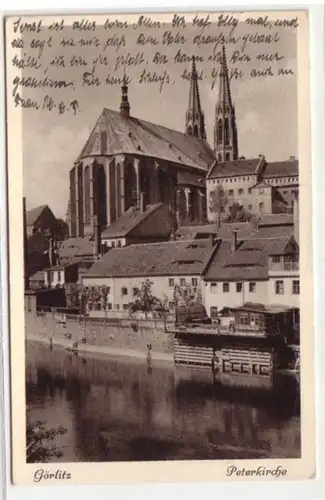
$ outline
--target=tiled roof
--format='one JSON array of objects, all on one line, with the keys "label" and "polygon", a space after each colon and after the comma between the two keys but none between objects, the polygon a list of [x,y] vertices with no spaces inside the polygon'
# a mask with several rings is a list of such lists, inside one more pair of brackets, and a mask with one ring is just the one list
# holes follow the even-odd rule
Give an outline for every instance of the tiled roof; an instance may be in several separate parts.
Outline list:
[{"label": "tiled roof", "polygon": [[124,237],[138,226],[148,218],[152,214],[159,208],[160,208],[164,205],[161,202],[156,204],[147,206],[145,211],[143,213],[138,207],[131,207],[122,215],[108,227],[103,231],[101,237],[104,238],[109,238]]},{"label": "tiled roof", "polygon": [[225,177],[229,177],[247,175],[251,175],[256,174],[262,160],[261,158],[255,158],[253,159],[240,159],[232,161],[222,162],[215,162],[208,173],[207,178],[210,179]]},{"label": "tiled roof", "polygon": [[299,164],[298,160],[285,160],[287,161],[269,162],[267,163],[265,169],[263,173],[263,178],[282,177],[286,177],[291,176],[295,177],[299,175]]},{"label": "tiled roof", "polygon": [[274,237],[264,237],[260,231],[256,231],[244,241],[239,242],[238,249],[234,252],[231,251],[231,239],[223,240],[219,248],[214,255],[209,265],[205,274],[206,281],[214,281],[225,280],[229,281],[246,280],[258,280],[267,279],[268,275],[268,255],[279,255],[284,254],[287,246],[291,239],[291,235],[286,234],[282,236]]},{"label": "tiled roof", "polygon": [[217,233],[217,225],[213,223],[212,224],[208,224],[192,226],[181,226],[177,229],[176,233],[176,237],[180,239],[194,239],[198,234],[201,235],[211,235],[209,234],[216,235]]},{"label": "tiled roof", "polygon": [[93,266],[84,276],[137,276],[141,277],[177,275],[197,275],[202,273],[214,249],[208,240],[200,240],[190,241],[180,240],[160,243],[140,244],[132,245],[121,248],[112,248],[99,260],[95,262]]},{"label": "tiled roof", "polygon": [[93,243],[92,238],[90,235],[89,237],[77,238],[70,238],[66,240],[62,241],[62,242],[58,250],[59,255],[60,259],[72,259],[72,258],[85,256],[93,254]]},{"label": "tiled roof", "polygon": [[36,207],[26,212],[26,220],[27,226],[31,226],[35,224],[41,215],[44,209],[49,207],[46,205],[41,205],[43,206]]},{"label": "tiled roof", "polygon": [[237,223],[226,223],[222,224],[218,232],[218,237],[225,239],[231,239],[234,231],[237,231],[237,236],[238,240],[243,240],[249,237],[256,229],[251,222],[239,222]]},{"label": "tiled roof", "polygon": [[[121,115],[120,112],[105,108],[101,114],[87,142],[77,160],[78,162],[83,158],[95,155],[107,155],[130,154],[141,156],[151,157],[164,160],[185,166],[189,166],[197,168],[205,172],[214,159],[214,155],[208,143],[195,137],[149,122],[132,117],[126,118]],[[101,132],[106,136],[105,140],[101,141]]]}]

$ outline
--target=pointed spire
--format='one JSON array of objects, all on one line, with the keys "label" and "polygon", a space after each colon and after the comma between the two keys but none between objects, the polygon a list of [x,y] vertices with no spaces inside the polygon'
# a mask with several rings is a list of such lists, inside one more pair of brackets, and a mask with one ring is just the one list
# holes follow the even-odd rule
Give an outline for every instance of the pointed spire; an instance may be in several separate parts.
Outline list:
[{"label": "pointed spire", "polygon": [[204,119],[204,113],[202,112],[199,93],[198,82],[198,76],[196,68],[195,60],[195,56],[193,54],[192,59],[192,64],[190,84],[189,102],[188,109],[186,113],[186,133],[197,137],[201,139],[206,139],[206,135]]},{"label": "pointed spire", "polygon": [[130,114],[130,105],[128,99],[128,89],[126,73],[124,67],[124,70],[123,83],[121,88],[122,92],[120,108],[121,115],[126,118],[129,118]]},{"label": "pointed spire", "polygon": [[219,80],[219,105],[222,105],[223,110],[229,109],[229,111],[232,107],[230,84],[226,56],[225,45],[222,46],[221,63],[220,73]]},{"label": "pointed spire", "polygon": [[223,162],[238,159],[238,147],[237,128],[235,114],[235,110],[232,102],[230,86],[230,82],[227,65],[225,45],[222,46],[220,63],[219,86],[219,91],[218,100],[216,106],[214,141],[215,154],[218,161]]}]

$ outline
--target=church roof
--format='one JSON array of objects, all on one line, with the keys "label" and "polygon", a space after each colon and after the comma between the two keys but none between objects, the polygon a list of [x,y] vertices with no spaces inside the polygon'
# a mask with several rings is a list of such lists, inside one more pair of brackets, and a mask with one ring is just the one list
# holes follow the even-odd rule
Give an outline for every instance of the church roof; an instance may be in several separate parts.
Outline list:
[{"label": "church roof", "polygon": [[207,178],[210,179],[239,176],[248,175],[252,175],[257,173],[261,163],[262,158],[258,158],[248,159],[240,159],[231,161],[219,162],[215,162],[208,173]]},{"label": "church roof", "polygon": [[263,173],[263,177],[266,178],[279,177],[283,177],[294,176],[295,177],[299,175],[299,164],[298,160],[285,160],[287,161],[268,162]]},{"label": "church roof", "polygon": [[206,141],[193,137],[172,129],[130,116],[129,118],[123,117],[120,112],[104,108],[77,160],[78,161],[90,156],[109,156],[121,154],[130,154],[161,159],[184,166],[196,168],[204,172],[208,169],[214,159],[212,150]]}]

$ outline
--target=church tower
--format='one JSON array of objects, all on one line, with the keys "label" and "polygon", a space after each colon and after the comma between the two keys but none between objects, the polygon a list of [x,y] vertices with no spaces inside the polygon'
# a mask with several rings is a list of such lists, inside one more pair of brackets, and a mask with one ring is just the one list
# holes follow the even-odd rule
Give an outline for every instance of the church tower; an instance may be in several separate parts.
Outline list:
[{"label": "church tower", "polygon": [[234,106],[232,104],[229,78],[226,57],[225,48],[223,44],[222,50],[220,74],[219,79],[219,93],[218,100],[216,108],[214,138],[214,150],[217,161],[221,162],[234,160],[238,160],[238,146],[237,129]]},{"label": "church tower", "polygon": [[123,84],[121,88],[122,92],[122,94],[120,108],[120,112],[123,117],[128,118],[129,118],[130,114],[130,105],[128,99],[128,89],[126,75],[124,71]]},{"label": "church tower", "polygon": [[195,58],[193,55],[192,60],[192,67],[190,83],[190,89],[189,102],[188,109],[186,113],[186,134],[191,135],[203,140],[206,140],[206,133],[205,128],[204,115],[201,108],[198,85],[198,77],[195,62]]}]

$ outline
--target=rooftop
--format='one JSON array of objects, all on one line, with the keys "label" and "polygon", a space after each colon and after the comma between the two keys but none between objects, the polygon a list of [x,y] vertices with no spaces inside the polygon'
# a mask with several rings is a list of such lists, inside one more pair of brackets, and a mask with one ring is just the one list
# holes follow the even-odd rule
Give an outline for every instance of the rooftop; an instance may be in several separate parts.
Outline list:
[{"label": "rooftop", "polygon": [[110,249],[100,260],[96,261],[92,267],[85,275],[96,276],[136,276],[143,277],[171,275],[197,275],[202,273],[214,249],[209,240],[179,240],[159,243],[139,244],[131,245],[126,247]]},{"label": "rooftop", "polygon": [[209,179],[228,177],[240,176],[247,175],[252,175],[257,173],[261,163],[262,158],[258,158],[250,159],[240,159],[232,161],[220,162],[215,161],[209,171],[207,177]]},{"label": "rooftop", "polygon": [[199,169],[205,173],[214,159],[212,150],[206,141],[197,138],[172,129],[133,117],[123,117],[120,112],[104,108],[77,160],[78,161],[90,156],[128,154],[150,157],[161,159],[174,163]]},{"label": "rooftop", "polygon": [[41,215],[44,210],[50,208],[46,205],[42,205],[37,207],[36,207],[33,209],[27,211],[26,214],[26,222],[27,226],[31,226],[35,224]]},{"label": "rooftop", "polygon": [[85,237],[71,238],[62,241],[58,250],[59,255],[60,259],[72,259],[76,257],[81,257],[91,255],[93,254],[93,245],[92,236]]},{"label": "rooftop", "polygon": [[137,207],[131,207],[108,227],[102,231],[102,238],[110,238],[125,237],[133,230],[159,209],[163,207],[163,203],[159,203],[147,206],[143,212]]},{"label": "rooftop", "polygon": [[290,160],[273,162],[268,162],[263,173],[263,178],[283,177],[287,177],[291,176],[296,177],[299,175],[299,164],[298,160],[294,159]]}]

